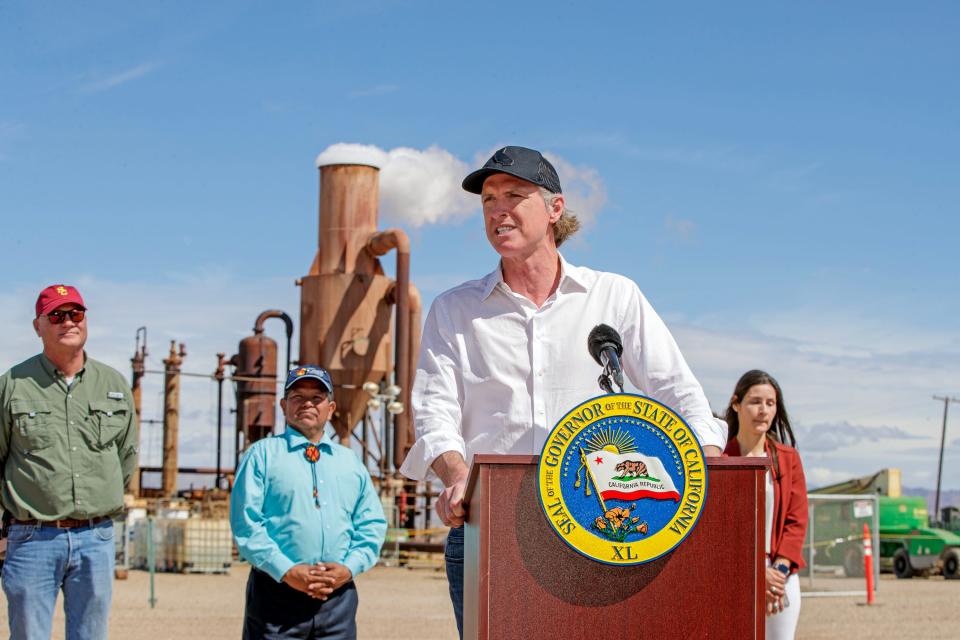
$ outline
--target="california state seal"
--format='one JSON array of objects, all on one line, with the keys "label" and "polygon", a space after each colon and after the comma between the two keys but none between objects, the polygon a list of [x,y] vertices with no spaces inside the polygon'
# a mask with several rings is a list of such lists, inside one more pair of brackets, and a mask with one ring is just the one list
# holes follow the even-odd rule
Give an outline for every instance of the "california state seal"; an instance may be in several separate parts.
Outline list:
[{"label": "california state seal", "polygon": [[678,414],[665,405],[645,396],[630,394],[611,394],[588,400],[568,412],[549,433],[540,457],[538,472],[538,487],[541,506],[554,531],[577,552],[598,562],[619,565],[641,564],[656,559],[673,550],[690,534],[699,518],[707,493],[707,475],[703,452],[693,432]]}]

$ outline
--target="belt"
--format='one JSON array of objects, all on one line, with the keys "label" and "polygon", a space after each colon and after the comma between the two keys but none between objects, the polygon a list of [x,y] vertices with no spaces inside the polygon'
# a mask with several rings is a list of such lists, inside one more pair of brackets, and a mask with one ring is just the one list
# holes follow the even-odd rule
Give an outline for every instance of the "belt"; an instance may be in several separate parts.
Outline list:
[{"label": "belt", "polygon": [[65,519],[50,521],[44,521],[33,519],[13,519],[11,524],[34,525],[38,525],[42,527],[49,527],[63,529],[70,529],[86,527],[90,527],[110,519],[109,516],[98,516],[88,519]]}]

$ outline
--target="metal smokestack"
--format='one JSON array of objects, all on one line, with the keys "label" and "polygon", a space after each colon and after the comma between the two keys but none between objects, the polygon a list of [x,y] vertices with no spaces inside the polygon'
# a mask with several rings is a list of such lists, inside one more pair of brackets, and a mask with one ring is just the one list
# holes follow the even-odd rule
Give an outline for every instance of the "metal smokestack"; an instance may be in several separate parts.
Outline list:
[{"label": "metal smokestack", "polygon": [[[377,230],[379,195],[379,169],[358,158],[354,163],[320,164],[319,225],[318,250],[307,276],[301,279],[301,313],[299,362],[320,364],[329,370],[334,381],[337,406],[332,422],[341,441],[347,441],[353,428],[364,418],[369,397],[362,389],[363,383],[385,381],[394,366],[394,348],[398,358],[396,383],[402,388],[405,411],[396,419],[394,427],[394,458],[402,461],[410,442],[409,396],[419,328],[411,328],[413,300],[418,302],[419,296],[409,282],[409,239],[401,229]],[[385,276],[379,257],[392,250],[397,252],[397,282]],[[391,328],[391,307],[396,304],[396,326]]]}]

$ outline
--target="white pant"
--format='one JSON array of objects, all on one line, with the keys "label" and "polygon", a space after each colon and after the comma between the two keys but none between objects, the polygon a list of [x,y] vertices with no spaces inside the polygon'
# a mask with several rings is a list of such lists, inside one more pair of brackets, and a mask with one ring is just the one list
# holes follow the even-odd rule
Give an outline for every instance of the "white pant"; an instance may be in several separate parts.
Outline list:
[{"label": "white pant", "polygon": [[798,574],[794,573],[787,577],[785,591],[789,604],[781,612],[765,617],[766,639],[771,640],[793,640],[800,614],[801,600],[801,593]]}]

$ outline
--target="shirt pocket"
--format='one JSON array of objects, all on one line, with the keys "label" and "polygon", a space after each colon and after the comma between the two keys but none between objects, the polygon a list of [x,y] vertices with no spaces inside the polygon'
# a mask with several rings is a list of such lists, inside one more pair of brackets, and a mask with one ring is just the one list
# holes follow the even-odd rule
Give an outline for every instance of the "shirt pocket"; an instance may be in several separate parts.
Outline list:
[{"label": "shirt pocket", "polygon": [[114,401],[90,401],[89,408],[91,418],[98,440],[99,445],[103,448],[107,447],[118,439],[129,422],[128,415],[128,408],[124,405]]},{"label": "shirt pocket", "polygon": [[347,472],[338,475],[332,485],[334,495],[330,496],[334,503],[339,507],[339,511],[341,515],[348,523],[352,523],[352,516],[361,492],[361,481],[359,476],[353,473]]},{"label": "shirt pocket", "polygon": [[48,402],[13,399],[11,403],[11,411],[14,427],[15,439],[24,451],[28,452],[43,449],[51,445],[53,440],[53,427],[51,423],[51,407]]}]

